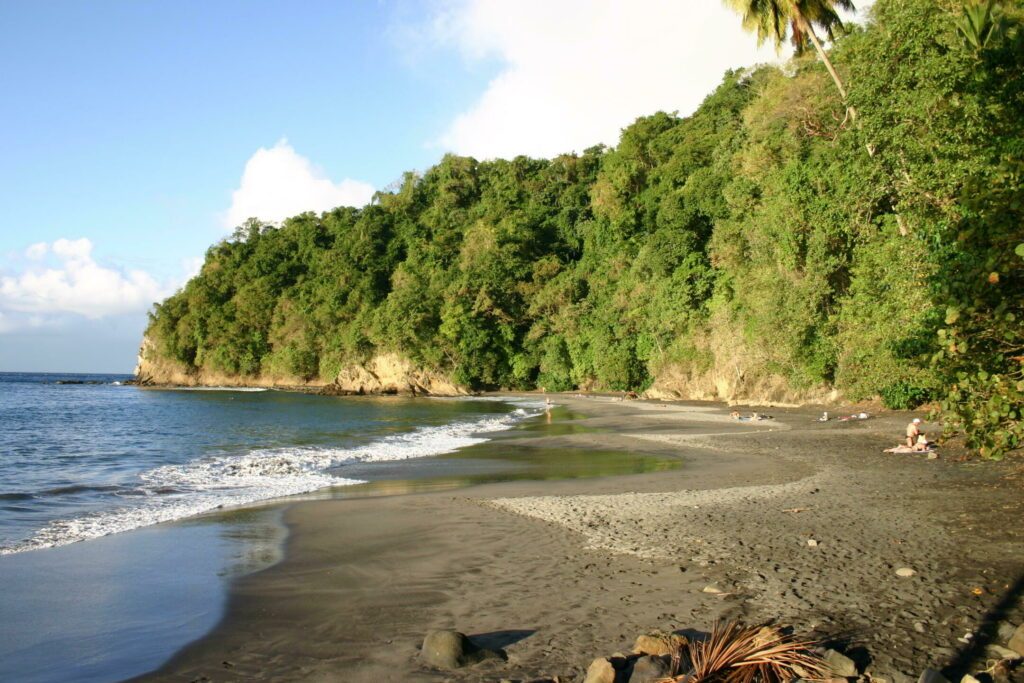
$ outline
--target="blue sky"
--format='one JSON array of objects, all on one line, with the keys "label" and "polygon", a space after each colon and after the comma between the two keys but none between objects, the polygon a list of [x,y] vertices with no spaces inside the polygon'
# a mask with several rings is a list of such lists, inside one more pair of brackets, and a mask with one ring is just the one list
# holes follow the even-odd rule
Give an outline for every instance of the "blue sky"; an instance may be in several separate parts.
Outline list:
[{"label": "blue sky", "polygon": [[[86,234],[95,243],[97,256],[142,266],[163,277],[177,274],[178,260],[198,255],[222,233],[216,214],[225,210],[246,159],[260,146],[269,146],[285,136],[296,149],[313,156],[329,177],[354,177],[382,187],[405,169],[428,166],[439,154],[424,144],[483,88],[489,75],[486,68],[463,69],[457,54],[437,52],[413,66],[387,29],[396,21],[416,21],[409,6],[370,3],[304,2],[302,13],[287,13],[284,2],[212,2],[4,3],[0,9],[0,61],[5,64],[0,128],[6,137],[0,173],[0,203],[4,212],[0,251],[16,250],[34,242]],[[458,68],[460,79],[444,77]]]},{"label": "blue sky", "polygon": [[148,306],[183,283],[209,245],[227,235],[233,218],[258,212],[267,220],[344,203],[357,205],[409,169],[425,169],[448,150],[484,158],[524,153],[544,157],[601,142],[614,145],[618,130],[639,115],[663,109],[688,113],[718,81],[724,69],[776,58],[740,30],[738,19],[712,1],[700,11],[676,0],[527,0],[515,3],[480,0],[262,2],[258,0],[91,2],[66,1],[0,3],[0,136],[0,371],[131,371]]}]

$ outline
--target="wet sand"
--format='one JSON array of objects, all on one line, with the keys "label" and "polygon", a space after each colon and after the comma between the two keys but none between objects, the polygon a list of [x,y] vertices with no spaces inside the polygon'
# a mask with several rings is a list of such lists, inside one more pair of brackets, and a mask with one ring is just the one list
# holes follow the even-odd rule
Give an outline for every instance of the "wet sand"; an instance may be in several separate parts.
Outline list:
[{"label": "wet sand", "polygon": [[[223,623],[142,681],[494,681],[556,675],[579,680],[592,658],[626,650],[638,633],[653,629],[708,628],[716,619],[777,620],[843,645],[875,676],[902,683],[928,666],[962,672],[970,659],[983,658],[992,615],[1020,624],[1023,614],[1019,594],[1024,573],[1024,501],[1020,461],[984,464],[880,453],[901,434],[907,415],[893,414],[864,421],[816,423],[814,410],[772,410],[775,420],[756,423],[731,422],[726,407],[559,397],[555,400],[588,417],[541,437],[528,432],[499,440],[502,448],[624,449],[683,459],[679,470],[593,479],[505,482],[457,490],[294,504],[285,513],[290,535],[282,563],[235,582]],[[508,653],[508,662],[489,662],[455,672],[432,671],[418,659],[418,645],[431,628],[455,628]],[[895,575],[902,566],[916,570],[909,579]]]}]

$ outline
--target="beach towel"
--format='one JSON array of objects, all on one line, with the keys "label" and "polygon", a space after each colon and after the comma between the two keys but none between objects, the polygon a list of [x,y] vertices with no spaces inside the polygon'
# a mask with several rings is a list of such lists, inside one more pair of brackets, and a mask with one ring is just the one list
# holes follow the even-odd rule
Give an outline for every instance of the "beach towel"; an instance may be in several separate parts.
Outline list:
[{"label": "beach towel", "polygon": [[906,453],[916,453],[927,454],[936,452],[936,448],[929,448],[925,450],[916,450],[911,447],[901,445],[892,448],[886,449],[882,452],[887,453],[897,453],[901,454]]}]

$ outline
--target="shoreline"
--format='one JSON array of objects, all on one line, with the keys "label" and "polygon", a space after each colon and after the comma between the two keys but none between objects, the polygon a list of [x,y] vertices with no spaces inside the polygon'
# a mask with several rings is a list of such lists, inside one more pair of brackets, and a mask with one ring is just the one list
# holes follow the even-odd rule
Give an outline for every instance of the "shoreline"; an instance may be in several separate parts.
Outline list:
[{"label": "shoreline", "polygon": [[[718,618],[776,619],[864,653],[869,672],[899,683],[926,668],[965,667],[970,646],[955,639],[979,630],[985,616],[1024,570],[1024,536],[1004,520],[1021,517],[1020,479],[1007,479],[1009,464],[977,466],[879,454],[901,430],[903,414],[890,414],[860,423],[814,423],[814,410],[779,410],[776,421],[740,424],[729,420],[721,404],[628,402],[554,395],[555,402],[585,416],[572,424],[596,429],[546,436],[514,435],[494,441],[502,448],[560,447],[641,450],[684,459],[683,468],[650,474],[598,478],[485,484],[455,491],[293,503],[285,511],[289,533],[282,562],[232,584],[225,617],[213,631],[140,680],[314,680],[341,676],[346,680],[493,680],[544,675],[579,676],[595,655],[630,646],[635,635],[654,629],[708,628]],[[430,670],[418,659],[419,640],[431,628],[455,628],[508,651],[510,661],[443,673]],[[911,565],[918,574],[908,579],[895,576],[895,568]],[[1022,609],[1017,603],[1004,616],[1019,624]],[[989,507],[981,510],[972,498],[982,488]]]}]

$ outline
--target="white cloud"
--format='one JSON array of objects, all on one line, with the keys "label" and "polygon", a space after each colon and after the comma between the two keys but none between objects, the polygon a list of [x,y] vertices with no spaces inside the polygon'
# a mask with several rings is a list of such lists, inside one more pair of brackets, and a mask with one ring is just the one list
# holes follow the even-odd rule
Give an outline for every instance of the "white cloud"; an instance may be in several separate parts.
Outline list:
[{"label": "white cloud", "polygon": [[181,264],[182,271],[184,272],[184,282],[187,282],[200,273],[205,260],[204,256],[196,256],[182,259]]},{"label": "white cloud", "polygon": [[757,49],[755,37],[742,29],[739,16],[715,0],[688,2],[679,0],[544,0],[450,0],[432,18],[434,38],[457,46],[469,59],[496,58],[505,65],[476,103],[457,117],[440,138],[442,147],[481,158],[510,157],[519,154],[547,157],[597,144],[615,145],[621,129],[638,117],[662,110],[690,114],[720,81],[725,70],[778,59],[772,46]]},{"label": "white cloud", "polygon": [[61,321],[55,318],[46,318],[42,316],[17,313],[6,313],[0,312],[0,335],[16,332],[22,332],[26,330],[36,330],[55,326],[60,324]]},{"label": "white cloud", "polygon": [[52,321],[52,316],[75,314],[93,319],[114,315],[144,312],[152,303],[168,296],[175,289],[170,283],[162,284],[144,271],[108,268],[97,263],[92,256],[93,245],[90,240],[84,238],[76,240],[59,239],[51,244],[42,243],[34,244],[26,250],[26,256],[38,262],[49,252],[53,255],[47,264],[33,263],[19,273],[0,276],[0,331],[9,331],[15,327],[40,326]]},{"label": "white cloud", "polygon": [[32,260],[40,260],[46,256],[49,246],[46,242],[41,242],[30,245],[25,251],[26,257]]},{"label": "white cloud", "polygon": [[232,193],[232,203],[224,218],[225,227],[234,228],[252,217],[271,222],[278,222],[290,216],[309,211],[321,212],[340,206],[363,206],[372,199],[374,187],[361,181],[346,179],[336,184],[306,158],[298,154],[286,140],[281,140],[273,148],[259,148],[247,162],[238,188]]}]

